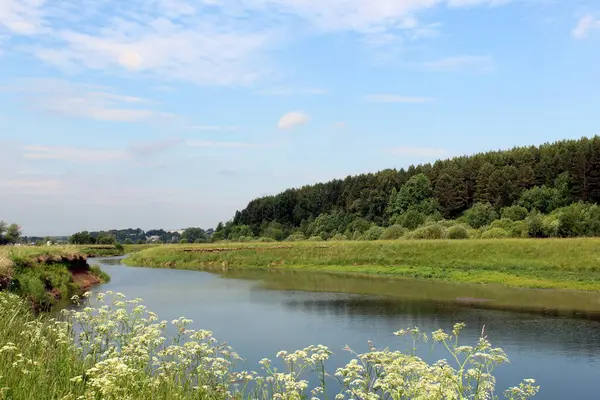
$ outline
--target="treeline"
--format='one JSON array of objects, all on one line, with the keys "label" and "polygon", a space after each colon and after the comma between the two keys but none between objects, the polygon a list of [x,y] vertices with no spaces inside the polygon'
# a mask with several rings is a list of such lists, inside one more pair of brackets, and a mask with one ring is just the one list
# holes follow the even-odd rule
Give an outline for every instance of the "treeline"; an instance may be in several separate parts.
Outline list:
[{"label": "treeline", "polygon": [[191,227],[180,231],[166,231],[162,229],[156,229],[145,231],[141,229],[131,229],[113,230],[92,232],[84,231],[78,232],[72,235],[69,239],[70,244],[134,244],[157,243],[201,243],[210,241],[211,236],[214,230],[212,229],[205,230],[201,228]]},{"label": "treeline", "polygon": [[[481,230],[498,220],[494,227],[512,235],[516,234],[507,221],[528,223],[525,234],[522,228],[519,236],[600,236],[600,229],[591,226],[599,217],[596,204],[600,201],[600,136],[576,140],[566,140],[539,146],[519,147],[504,151],[494,151],[429,163],[398,170],[389,169],[373,174],[365,174],[285,191],[275,196],[266,196],[252,201],[230,221],[217,227],[214,239],[231,239],[263,237],[281,241],[291,235],[329,239],[335,236],[356,239],[372,228],[372,237],[390,227],[411,231],[434,224],[447,228],[464,223],[464,228]],[[582,226],[566,228],[567,219],[579,218]],[[505,234],[496,229],[496,235]]]},{"label": "treeline", "polygon": [[0,221],[0,245],[16,244],[20,241],[21,235],[21,227],[17,224],[14,223],[10,225],[3,221]]}]

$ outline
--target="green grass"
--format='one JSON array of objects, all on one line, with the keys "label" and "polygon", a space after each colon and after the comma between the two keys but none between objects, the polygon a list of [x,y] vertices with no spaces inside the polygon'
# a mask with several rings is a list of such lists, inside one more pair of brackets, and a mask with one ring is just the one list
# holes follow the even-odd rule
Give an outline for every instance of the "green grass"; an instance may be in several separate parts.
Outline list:
[{"label": "green grass", "polygon": [[[48,309],[60,300],[69,299],[73,294],[80,293],[83,289],[82,284],[88,277],[87,281],[106,281],[110,278],[98,268],[90,268],[86,261],[86,253],[82,253],[80,248],[75,246],[30,246],[10,247],[0,247],[0,290],[8,290],[30,300],[37,309]],[[75,279],[74,272],[80,275],[81,279]]]},{"label": "green grass", "polygon": [[124,247],[121,245],[76,245],[77,250],[82,253],[89,257],[103,257],[120,256],[125,254]]},{"label": "green grass", "polygon": [[[507,239],[456,241],[444,240],[428,241],[418,240],[358,242],[296,242],[274,243],[235,243],[204,245],[167,245],[143,250],[132,254],[125,259],[125,264],[154,267],[214,270],[257,269],[262,270],[279,269],[391,277],[406,277],[470,283],[500,284],[513,287],[571,289],[591,291],[600,291],[600,238],[579,238],[575,239]],[[208,251],[217,248],[226,251]]]}]

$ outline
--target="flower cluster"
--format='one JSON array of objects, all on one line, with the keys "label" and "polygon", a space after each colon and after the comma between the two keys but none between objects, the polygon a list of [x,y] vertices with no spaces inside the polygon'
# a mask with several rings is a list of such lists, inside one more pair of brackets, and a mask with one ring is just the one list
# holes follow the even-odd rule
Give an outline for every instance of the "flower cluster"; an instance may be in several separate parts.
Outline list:
[{"label": "flower cluster", "polygon": [[[69,377],[59,396],[47,396],[67,400],[118,399],[280,399],[291,400],[327,398],[364,400],[381,399],[495,399],[494,366],[509,361],[501,349],[492,347],[483,334],[474,347],[459,344],[459,335],[465,324],[456,324],[451,333],[437,331],[428,336],[416,328],[397,331],[396,336],[407,336],[412,339],[412,346],[407,352],[378,349],[370,342],[368,352],[359,354],[347,349],[354,356],[347,364],[330,374],[325,366],[332,353],[327,347],[319,345],[292,352],[281,351],[276,355],[283,367],[280,371],[270,359],[264,359],[259,362],[262,372],[239,370],[236,365],[243,361],[228,345],[219,343],[210,331],[188,329],[192,320],[181,318],[169,322],[163,321],[140,304],[140,299],[129,300],[120,293],[106,292],[91,298],[89,293],[73,299],[80,307],[63,311],[60,320],[49,319],[45,320],[33,319],[25,323],[21,336],[28,347],[27,353],[14,341],[0,342],[0,363],[10,362],[10,373],[23,379],[32,374],[50,373],[42,360],[56,358],[52,349],[61,348],[63,356],[76,366],[60,373]],[[442,360],[429,364],[416,355],[417,344],[428,341],[447,349],[450,361]],[[533,397],[539,389],[533,380],[525,380],[518,386],[508,389],[504,394],[507,399],[521,400]],[[8,310],[17,308],[19,301],[15,296],[0,293],[0,330],[4,320],[12,315]],[[0,369],[0,400],[4,393],[18,388],[3,387],[2,374],[4,370]],[[326,392],[335,380],[342,389],[337,395]],[[318,377],[319,385],[311,388],[306,374]],[[60,358],[59,365],[69,364]]]}]

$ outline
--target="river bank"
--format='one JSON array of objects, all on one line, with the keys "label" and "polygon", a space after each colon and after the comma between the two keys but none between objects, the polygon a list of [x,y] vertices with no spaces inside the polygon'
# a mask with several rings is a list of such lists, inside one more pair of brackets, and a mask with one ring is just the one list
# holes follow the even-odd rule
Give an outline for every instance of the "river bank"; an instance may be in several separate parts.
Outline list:
[{"label": "river bank", "polygon": [[87,254],[74,246],[31,247],[27,246],[20,247],[0,247],[0,290],[7,290],[31,301],[35,309],[46,310],[58,302],[70,299],[73,295],[82,293],[95,285],[109,281],[109,276],[96,266],[90,266],[87,262]]},{"label": "river bank", "polygon": [[509,239],[454,241],[438,241],[408,240],[361,242],[291,242],[269,243],[235,243],[200,245],[165,245],[134,252],[125,259],[124,263],[131,266],[141,265],[159,268],[172,268],[206,270],[287,270],[370,276],[427,279],[455,282],[485,284],[496,284],[513,287],[543,289],[567,289],[589,291],[600,291],[600,238],[579,238],[575,239]]}]

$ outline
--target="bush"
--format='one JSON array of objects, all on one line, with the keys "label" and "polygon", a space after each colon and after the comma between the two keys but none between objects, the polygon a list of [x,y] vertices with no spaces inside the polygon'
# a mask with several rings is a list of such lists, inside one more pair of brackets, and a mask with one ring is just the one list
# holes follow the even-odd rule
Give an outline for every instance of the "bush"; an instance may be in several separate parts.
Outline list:
[{"label": "bush", "polygon": [[529,215],[525,221],[524,221],[527,227],[528,232],[528,236],[534,238],[542,238],[547,237],[544,230],[544,225],[542,217],[538,212],[534,212]]},{"label": "bush", "polygon": [[306,238],[304,234],[300,232],[296,232],[287,237],[286,241],[302,241],[306,240]]},{"label": "bush", "polygon": [[446,229],[442,225],[438,224],[432,224],[419,228],[414,231],[409,233],[407,237],[411,239],[442,239],[446,238],[447,234]]},{"label": "bush", "polygon": [[310,241],[323,241],[323,238],[320,236],[312,236],[307,240]]},{"label": "bush", "polygon": [[345,241],[349,239],[344,235],[339,233],[338,233],[337,233],[328,240],[335,241]]},{"label": "bush", "polygon": [[257,239],[257,242],[274,242],[277,241],[273,238],[269,237],[264,237],[264,236]]},{"label": "bush", "polygon": [[560,223],[558,214],[554,213],[556,214],[547,215],[542,218],[542,228],[544,237],[559,237],[559,229]]},{"label": "bush", "polygon": [[527,208],[517,205],[506,207],[502,208],[501,213],[501,218],[506,219],[513,221],[521,221],[527,218],[528,214]]},{"label": "bush", "polygon": [[501,228],[491,228],[491,229],[484,231],[481,236],[482,239],[493,239],[508,238],[510,237],[510,233],[506,230]]},{"label": "bush", "polygon": [[378,240],[381,236],[385,230],[381,227],[377,226],[374,226],[370,228],[361,236],[360,240],[365,240],[369,241]]},{"label": "bush", "polygon": [[426,215],[414,209],[410,209],[404,213],[394,217],[389,221],[393,224],[396,224],[408,229],[413,230],[420,226],[424,224],[427,217]]},{"label": "bush", "polygon": [[486,230],[494,229],[495,228],[499,228],[509,232],[510,237],[516,237],[514,238],[523,237],[528,237],[529,233],[528,224],[524,221],[514,221],[507,219],[502,219],[493,221]]},{"label": "bush", "polygon": [[380,240],[395,240],[400,238],[403,236],[407,233],[407,229],[399,225],[392,225],[384,230],[380,237]]},{"label": "bush", "polygon": [[448,230],[448,235],[447,235],[449,239],[468,239],[469,237],[469,233],[466,227],[465,227],[461,225],[457,225],[450,227]]},{"label": "bush", "polygon": [[498,215],[493,207],[490,203],[475,203],[471,209],[465,211],[464,215],[464,219],[467,224],[474,228],[480,228],[490,224],[493,220],[497,219]]}]

